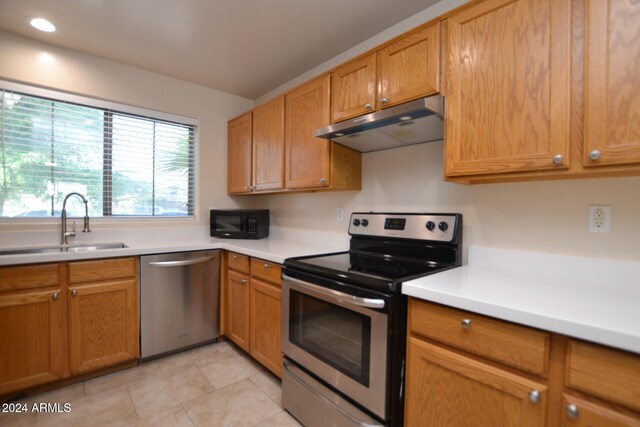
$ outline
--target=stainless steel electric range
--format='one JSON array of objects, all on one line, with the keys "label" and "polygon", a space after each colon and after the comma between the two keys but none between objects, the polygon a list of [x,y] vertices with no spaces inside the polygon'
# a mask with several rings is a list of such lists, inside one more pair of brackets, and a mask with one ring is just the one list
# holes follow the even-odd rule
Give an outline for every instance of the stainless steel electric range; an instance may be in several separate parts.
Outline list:
[{"label": "stainless steel electric range", "polygon": [[370,213],[353,213],[349,227],[350,251],[285,259],[283,272],[282,350],[284,354],[283,407],[306,427],[325,426],[365,426],[370,425],[399,426],[403,424],[404,378],[406,334],[407,299],[401,294],[402,282],[457,267],[461,264],[462,214]]}]

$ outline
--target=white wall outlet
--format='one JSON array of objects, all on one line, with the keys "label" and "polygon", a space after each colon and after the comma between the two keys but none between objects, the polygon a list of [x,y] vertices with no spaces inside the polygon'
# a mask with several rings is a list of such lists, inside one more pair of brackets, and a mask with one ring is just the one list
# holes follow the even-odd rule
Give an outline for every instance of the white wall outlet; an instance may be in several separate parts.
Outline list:
[{"label": "white wall outlet", "polygon": [[338,207],[336,211],[336,220],[340,222],[343,221],[344,221],[344,208],[342,207]]},{"label": "white wall outlet", "polygon": [[611,216],[611,207],[602,205],[590,205],[589,208],[589,232],[598,233],[609,233],[610,228]]}]

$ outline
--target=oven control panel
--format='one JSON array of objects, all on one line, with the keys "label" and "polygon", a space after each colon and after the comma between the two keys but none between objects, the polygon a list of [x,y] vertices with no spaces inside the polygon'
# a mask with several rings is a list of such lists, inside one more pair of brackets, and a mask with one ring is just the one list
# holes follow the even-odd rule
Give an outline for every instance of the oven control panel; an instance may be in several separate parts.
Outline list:
[{"label": "oven control panel", "polygon": [[450,242],[456,237],[455,235],[461,215],[457,214],[407,214],[375,213],[352,213],[349,228],[349,234],[354,235],[389,237]]}]

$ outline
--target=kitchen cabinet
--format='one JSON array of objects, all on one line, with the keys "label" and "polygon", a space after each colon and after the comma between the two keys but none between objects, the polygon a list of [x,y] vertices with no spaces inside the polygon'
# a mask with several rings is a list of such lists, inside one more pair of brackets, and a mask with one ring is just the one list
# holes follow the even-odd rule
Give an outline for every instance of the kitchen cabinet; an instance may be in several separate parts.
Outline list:
[{"label": "kitchen cabinet", "polygon": [[228,318],[226,329],[226,333],[230,340],[232,341],[245,351],[249,351],[249,276],[235,271],[229,271],[228,274],[227,286],[228,300],[227,304]]},{"label": "kitchen cabinet", "polygon": [[457,309],[411,298],[409,302],[405,418],[405,425],[454,425],[483,426],[506,425],[621,427],[640,426],[640,355],[633,354]]},{"label": "kitchen cabinet", "polygon": [[326,75],[294,90],[286,95],[285,118],[285,187],[289,189],[308,190],[317,189],[340,190],[361,190],[361,153],[330,141],[315,137],[315,130],[330,125],[330,76]]},{"label": "kitchen cabinet", "polygon": [[252,188],[252,113],[250,112],[228,122],[228,174],[227,178],[228,194],[241,194],[250,193]]},{"label": "kitchen cabinet", "polygon": [[416,98],[439,92],[439,78],[440,70],[439,66],[440,46],[439,36],[440,32],[439,23],[435,23],[411,33],[379,50],[377,54],[379,71],[378,92],[378,109],[394,106]]},{"label": "kitchen cabinet", "polygon": [[61,379],[68,375],[66,320],[66,301],[62,291],[62,284],[59,264],[43,264],[32,266],[8,267],[0,268],[0,351],[2,356],[0,360],[0,396],[9,393]]},{"label": "kitchen cabinet", "polygon": [[369,113],[376,109],[381,109],[439,92],[439,61],[440,49],[439,36],[440,30],[438,22],[419,29],[385,46],[376,52],[371,53],[342,65],[333,70],[331,77],[331,97],[332,113],[331,118],[333,123]]},{"label": "kitchen cabinet", "polygon": [[640,33],[638,23],[640,19],[640,3],[626,0],[586,1],[585,26],[586,30],[585,65],[585,142],[583,160],[585,167],[595,167],[606,165],[640,164],[640,99],[637,95],[640,91]]},{"label": "kitchen cabinet", "polygon": [[[411,300],[409,311],[409,327],[406,386],[405,424],[409,426],[430,425],[490,426],[494,425],[545,426],[547,398],[547,386],[541,381],[535,381],[524,375],[495,364],[484,363],[464,353],[453,352],[440,344],[426,342],[425,337],[433,337],[440,343],[461,346],[470,353],[479,353],[496,360],[512,362],[519,359],[519,355],[509,356],[509,343],[518,337],[519,331],[501,328],[488,343],[483,341],[493,335],[487,330],[493,325],[483,322],[483,317],[471,318],[469,314],[448,308],[446,312],[436,311],[441,307],[434,304]],[[539,366],[537,358],[546,356],[543,342],[525,337],[526,342],[517,343],[513,347],[517,353],[528,347],[534,354],[535,366]],[[434,328],[439,322],[446,328],[434,337]],[[456,325],[463,335],[455,336],[458,332],[451,329],[454,314],[456,318]],[[487,354],[492,348],[496,349],[496,355]],[[528,360],[524,366],[533,366]]]},{"label": "kitchen cabinet", "polygon": [[0,395],[16,392],[38,385],[130,361],[139,358],[138,339],[137,267],[136,258],[119,258],[108,260],[70,262],[4,267],[0,268],[0,342],[2,346],[2,357],[0,361]]},{"label": "kitchen cabinet", "polygon": [[569,167],[570,67],[570,0],[485,0],[463,9],[448,17],[446,21],[448,50],[445,125],[445,176],[450,177],[465,175],[512,173],[522,171],[563,169]]},{"label": "kitchen cabinet", "polygon": [[222,316],[226,318],[224,329],[225,336],[235,343],[278,377],[282,377],[282,356],[280,348],[281,320],[281,290],[280,286],[281,266],[275,263],[228,251],[226,255],[226,289],[222,290],[227,296]]},{"label": "kitchen cabinet", "polygon": [[70,372],[75,375],[139,358],[139,345],[137,282],[136,277],[137,265],[136,258],[124,258],[120,259],[69,263],[69,288],[68,292]]},{"label": "kitchen cabinet", "polygon": [[282,96],[270,102],[253,110],[253,132],[252,191],[279,190],[284,189],[284,97]]}]

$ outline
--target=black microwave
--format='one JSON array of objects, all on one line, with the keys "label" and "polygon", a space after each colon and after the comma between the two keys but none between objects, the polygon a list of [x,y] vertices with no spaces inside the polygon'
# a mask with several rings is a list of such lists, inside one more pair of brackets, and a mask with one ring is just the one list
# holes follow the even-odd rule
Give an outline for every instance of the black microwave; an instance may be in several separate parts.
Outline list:
[{"label": "black microwave", "polygon": [[269,236],[269,209],[258,210],[250,209],[236,209],[226,210],[212,209],[210,212],[210,233],[211,237],[242,239],[260,239]]}]

